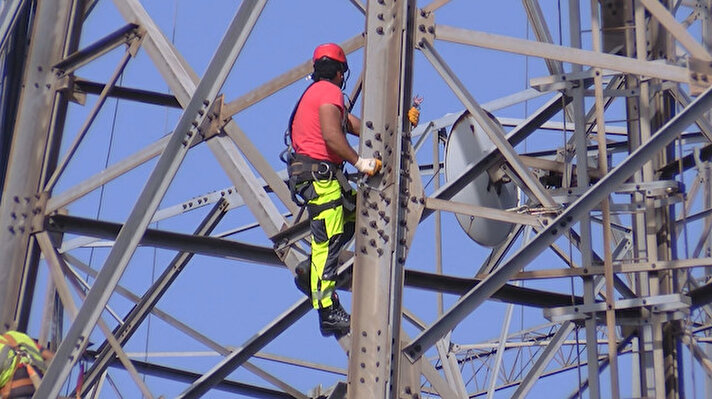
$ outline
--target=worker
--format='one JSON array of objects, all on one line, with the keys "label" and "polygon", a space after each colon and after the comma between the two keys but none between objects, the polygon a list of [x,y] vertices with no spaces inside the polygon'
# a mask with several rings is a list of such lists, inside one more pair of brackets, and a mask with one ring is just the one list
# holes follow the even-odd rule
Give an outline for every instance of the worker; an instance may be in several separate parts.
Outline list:
[{"label": "worker", "polygon": [[[356,193],[344,176],[344,163],[348,162],[362,174],[373,176],[379,172],[382,166],[381,160],[374,158],[363,158],[350,146],[346,138],[346,132],[358,136],[361,128],[361,121],[345,107],[343,90],[348,76],[349,69],[345,53],[339,45],[327,42],[316,47],[312,56],[313,64],[312,83],[304,92],[293,110],[285,137],[291,149],[287,161],[293,200],[306,204],[310,221],[311,237],[311,255],[305,271],[298,270],[297,283],[302,276],[301,288],[311,297],[313,307],[318,310],[320,332],[324,336],[348,334],[350,327],[350,316],[340,304],[336,290],[336,280],[339,252],[353,237],[355,222]],[[418,110],[407,113],[412,124],[417,124]]]},{"label": "worker", "polygon": [[10,330],[0,336],[0,373],[0,398],[7,399],[31,398],[35,392],[46,369],[47,362],[52,358],[52,353],[38,345],[32,338],[21,332]]}]

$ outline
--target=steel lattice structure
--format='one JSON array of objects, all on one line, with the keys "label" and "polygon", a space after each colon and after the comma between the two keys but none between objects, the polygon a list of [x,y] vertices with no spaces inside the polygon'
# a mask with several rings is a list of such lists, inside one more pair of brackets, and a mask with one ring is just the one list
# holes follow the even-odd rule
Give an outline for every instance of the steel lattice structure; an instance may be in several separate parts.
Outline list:
[{"label": "steel lattice structure", "polygon": [[[308,256],[308,221],[290,196],[278,159],[282,133],[265,145],[264,119],[288,120],[288,110],[266,112],[277,101],[293,104],[312,65],[306,56],[291,63],[264,63],[265,81],[241,72],[246,64],[272,56],[250,45],[258,35],[291,35],[286,45],[302,44],[306,55],[316,40],[271,13],[285,3],[245,0],[213,18],[227,23],[194,28],[220,30],[216,44],[191,31],[192,49],[208,48],[212,58],[192,67],[150,3],[137,0],[4,0],[0,15],[3,81],[1,102],[3,187],[0,214],[0,318],[3,327],[29,330],[57,352],[34,398],[79,394],[83,397],[168,396],[187,398],[236,394],[272,398],[419,398],[515,397],[552,395],[549,380],[573,397],[684,397],[712,389],[710,341],[712,241],[712,120],[707,112],[712,106],[712,0],[558,1],[558,16],[546,15],[553,5],[535,0],[510,1],[527,21],[491,14],[492,20],[512,21],[491,32],[469,24],[460,9],[478,10],[481,25],[491,7],[456,1],[380,0],[337,2],[351,13],[335,19],[331,7],[313,7],[313,21],[329,17],[357,30],[341,43],[356,74],[350,83],[363,123],[358,146],[361,155],[383,159],[383,174],[359,182],[355,242],[341,257],[341,290],[351,291],[352,333],[337,340],[318,340],[310,302],[291,285],[296,266]],[[443,176],[444,145],[453,125],[464,120],[493,146],[446,182]],[[517,208],[497,209],[452,200],[474,180],[487,174],[487,190],[514,184],[520,196]],[[509,237],[492,249],[463,238],[449,213],[513,224]],[[440,83],[434,102],[458,107],[411,129],[406,116],[414,93],[425,88],[424,75]],[[112,143],[114,132],[128,143],[114,163],[90,161],[100,136]],[[480,90],[486,79],[527,82],[523,91],[508,91],[485,103]],[[466,54],[493,59],[490,76],[460,60]],[[133,136],[134,125],[120,126],[119,100],[125,114],[156,132]],[[112,26],[97,27],[93,14],[112,9]],[[510,77],[512,59],[539,67]],[[162,327],[147,354],[152,319]],[[515,118],[505,110],[524,105],[525,117]],[[104,190],[112,190],[120,200],[104,204]],[[550,24],[559,17],[558,40]]]}]

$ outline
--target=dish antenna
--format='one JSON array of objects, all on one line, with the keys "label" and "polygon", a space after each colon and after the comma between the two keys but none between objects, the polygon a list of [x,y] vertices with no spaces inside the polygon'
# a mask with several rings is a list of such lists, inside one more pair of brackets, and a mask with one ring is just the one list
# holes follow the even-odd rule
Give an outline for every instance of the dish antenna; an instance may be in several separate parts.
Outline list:
[{"label": "dish antenna", "polygon": [[[468,165],[480,160],[493,150],[495,146],[469,112],[465,111],[454,124],[446,142],[444,163],[446,181],[452,180],[459,176]],[[470,205],[501,209],[513,208],[517,203],[516,190],[513,184],[502,184],[497,188],[490,180],[489,173],[482,173],[453,197],[452,201],[465,203]],[[455,214],[460,225],[469,237],[481,245],[489,247],[496,247],[504,241],[513,229],[515,224],[467,215]],[[493,115],[489,114],[490,118],[499,123]]]}]

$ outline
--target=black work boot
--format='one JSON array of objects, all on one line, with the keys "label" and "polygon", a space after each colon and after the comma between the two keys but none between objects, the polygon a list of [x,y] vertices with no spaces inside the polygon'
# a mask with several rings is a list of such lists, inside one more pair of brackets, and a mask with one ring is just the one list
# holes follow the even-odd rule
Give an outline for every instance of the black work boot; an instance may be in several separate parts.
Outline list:
[{"label": "black work boot", "polygon": [[322,336],[327,336],[334,335],[338,338],[349,333],[350,329],[350,316],[343,308],[338,301],[338,297],[334,296],[333,302],[330,307],[319,309],[319,313],[320,329]]}]

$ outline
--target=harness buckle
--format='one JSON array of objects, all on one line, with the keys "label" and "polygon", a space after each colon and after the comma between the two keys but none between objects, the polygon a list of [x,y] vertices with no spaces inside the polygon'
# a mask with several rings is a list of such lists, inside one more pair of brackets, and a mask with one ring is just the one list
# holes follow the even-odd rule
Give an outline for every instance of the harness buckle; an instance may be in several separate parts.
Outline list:
[{"label": "harness buckle", "polygon": [[312,169],[312,179],[316,181],[317,180],[330,180],[333,178],[335,171],[331,164],[325,161],[319,161],[316,165],[316,170]]},{"label": "harness buckle", "polygon": [[[328,173],[330,174],[331,172],[331,168],[329,164],[323,161],[320,161],[318,164],[317,173],[325,175]],[[323,167],[323,171],[322,169]]]}]

